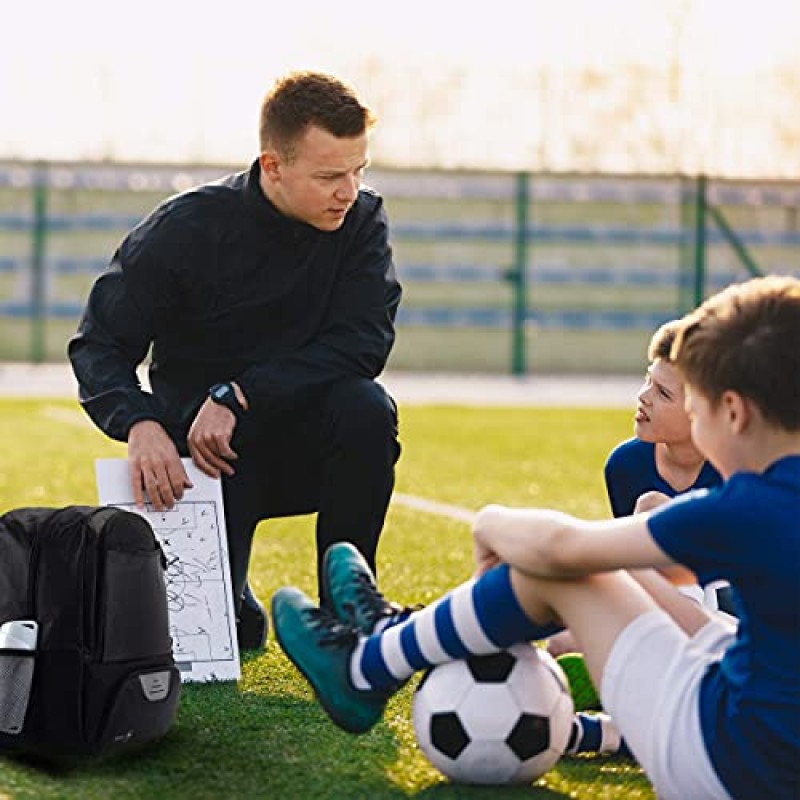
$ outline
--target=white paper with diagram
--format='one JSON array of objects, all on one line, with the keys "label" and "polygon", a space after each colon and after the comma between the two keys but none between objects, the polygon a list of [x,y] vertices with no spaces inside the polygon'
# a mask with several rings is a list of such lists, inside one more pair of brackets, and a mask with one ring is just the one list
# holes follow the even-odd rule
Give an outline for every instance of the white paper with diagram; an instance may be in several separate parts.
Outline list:
[{"label": "white paper with diagram", "polygon": [[173,641],[173,653],[183,681],[239,680],[240,669],[221,486],[220,482],[201,473],[188,458],[182,460],[194,487],[185,491],[184,497],[171,510],[157,511],[148,502],[143,510],[136,507],[133,497],[127,459],[97,459],[96,469],[99,503],[123,508],[143,516],[150,524],[164,552],[167,563],[166,577],[170,630]]}]

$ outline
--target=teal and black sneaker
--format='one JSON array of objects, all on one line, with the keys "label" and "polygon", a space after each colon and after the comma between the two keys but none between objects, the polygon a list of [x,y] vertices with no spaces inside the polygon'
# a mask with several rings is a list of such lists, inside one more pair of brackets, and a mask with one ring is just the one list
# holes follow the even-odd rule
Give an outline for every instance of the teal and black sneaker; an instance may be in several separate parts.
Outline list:
[{"label": "teal and black sneaker", "polygon": [[382,593],[378,590],[374,576],[365,559],[355,546],[349,542],[339,542],[330,546],[325,553],[322,578],[324,595],[329,603],[335,616],[341,621],[355,628],[365,636],[371,635],[379,622],[395,618],[393,621],[400,621],[407,618],[415,609],[397,605],[386,600]]},{"label": "teal and black sneaker", "polygon": [[350,662],[358,640],[358,630],[337,620],[328,610],[318,608],[304,593],[294,587],[284,587],[274,594],[272,600],[272,618],[277,640],[289,658],[312,686],[321,704],[333,722],[350,733],[363,733],[369,730],[382,718],[385,706],[392,693],[358,690],[353,686],[350,676]]},{"label": "teal and black sneaker", "polygon": [[602,703],[585,663],[583,656],[579,653],[564,653],[556,659],[566,676],[576,712],[588,710],[602,710]]}]

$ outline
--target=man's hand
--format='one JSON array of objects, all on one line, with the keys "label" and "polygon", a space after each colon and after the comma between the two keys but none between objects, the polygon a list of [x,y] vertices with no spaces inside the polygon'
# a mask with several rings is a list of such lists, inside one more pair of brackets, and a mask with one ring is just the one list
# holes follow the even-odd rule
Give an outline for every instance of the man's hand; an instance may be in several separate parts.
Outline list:
[{"label": "man's hand", "polygon": [[175,444],[161,425],[154,420],[144,420],[132,425],[128,435],[128,453],[133,495],[137,506],[143,509],[145,491],[156,511],[162,511],[173,507],[176,501],[182,500],[184,490],[193,486],[186,472]]},{"label": "man's hand", "polygon": [[239,457],[231,447],[230,443],[236,426],[236,416],[230,409],[215,402],[209,398],[202,405],[189,431],[187,441],[191,457],[198,468],[212,478],[219,478],[221,474],[232,476],[235,472],[233,467],[229,462]]}]

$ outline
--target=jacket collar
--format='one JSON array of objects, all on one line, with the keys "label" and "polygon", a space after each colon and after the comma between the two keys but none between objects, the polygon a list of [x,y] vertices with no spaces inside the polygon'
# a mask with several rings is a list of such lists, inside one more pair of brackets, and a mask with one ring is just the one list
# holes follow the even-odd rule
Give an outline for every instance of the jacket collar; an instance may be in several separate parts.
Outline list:
[{"label": "jacket collar", "polygon": [[303,222],[289,218],[282,214],[263,192],[260,183],[260,165],[257,158],[252,164],[247,174],[243,187],[244,201],[247,208],[255,218],[260,226],[266,226],[275,231],[296,237],[307,236],[317,232],[314,227]]}]

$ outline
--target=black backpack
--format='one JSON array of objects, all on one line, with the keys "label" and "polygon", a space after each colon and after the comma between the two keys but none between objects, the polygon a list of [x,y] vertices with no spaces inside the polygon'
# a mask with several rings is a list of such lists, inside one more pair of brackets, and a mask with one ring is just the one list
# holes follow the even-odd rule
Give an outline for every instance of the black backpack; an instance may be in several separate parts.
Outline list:
[{"label": "black backpack", "polygon": [[47,758],[108,754],[156,739],[168,731],[176,715],[181,682],[172,654],[164,576],[164,556],[148,522],[136,514],[115,508],[71,506],[64,508],[20,508],[0,516],[0,633],[12,633],[28,619],[26,638],[38,623],[38,641],[33,649],[19,649],[22,640],[0,634],[0,700],[0,751],[17,751]]}]

